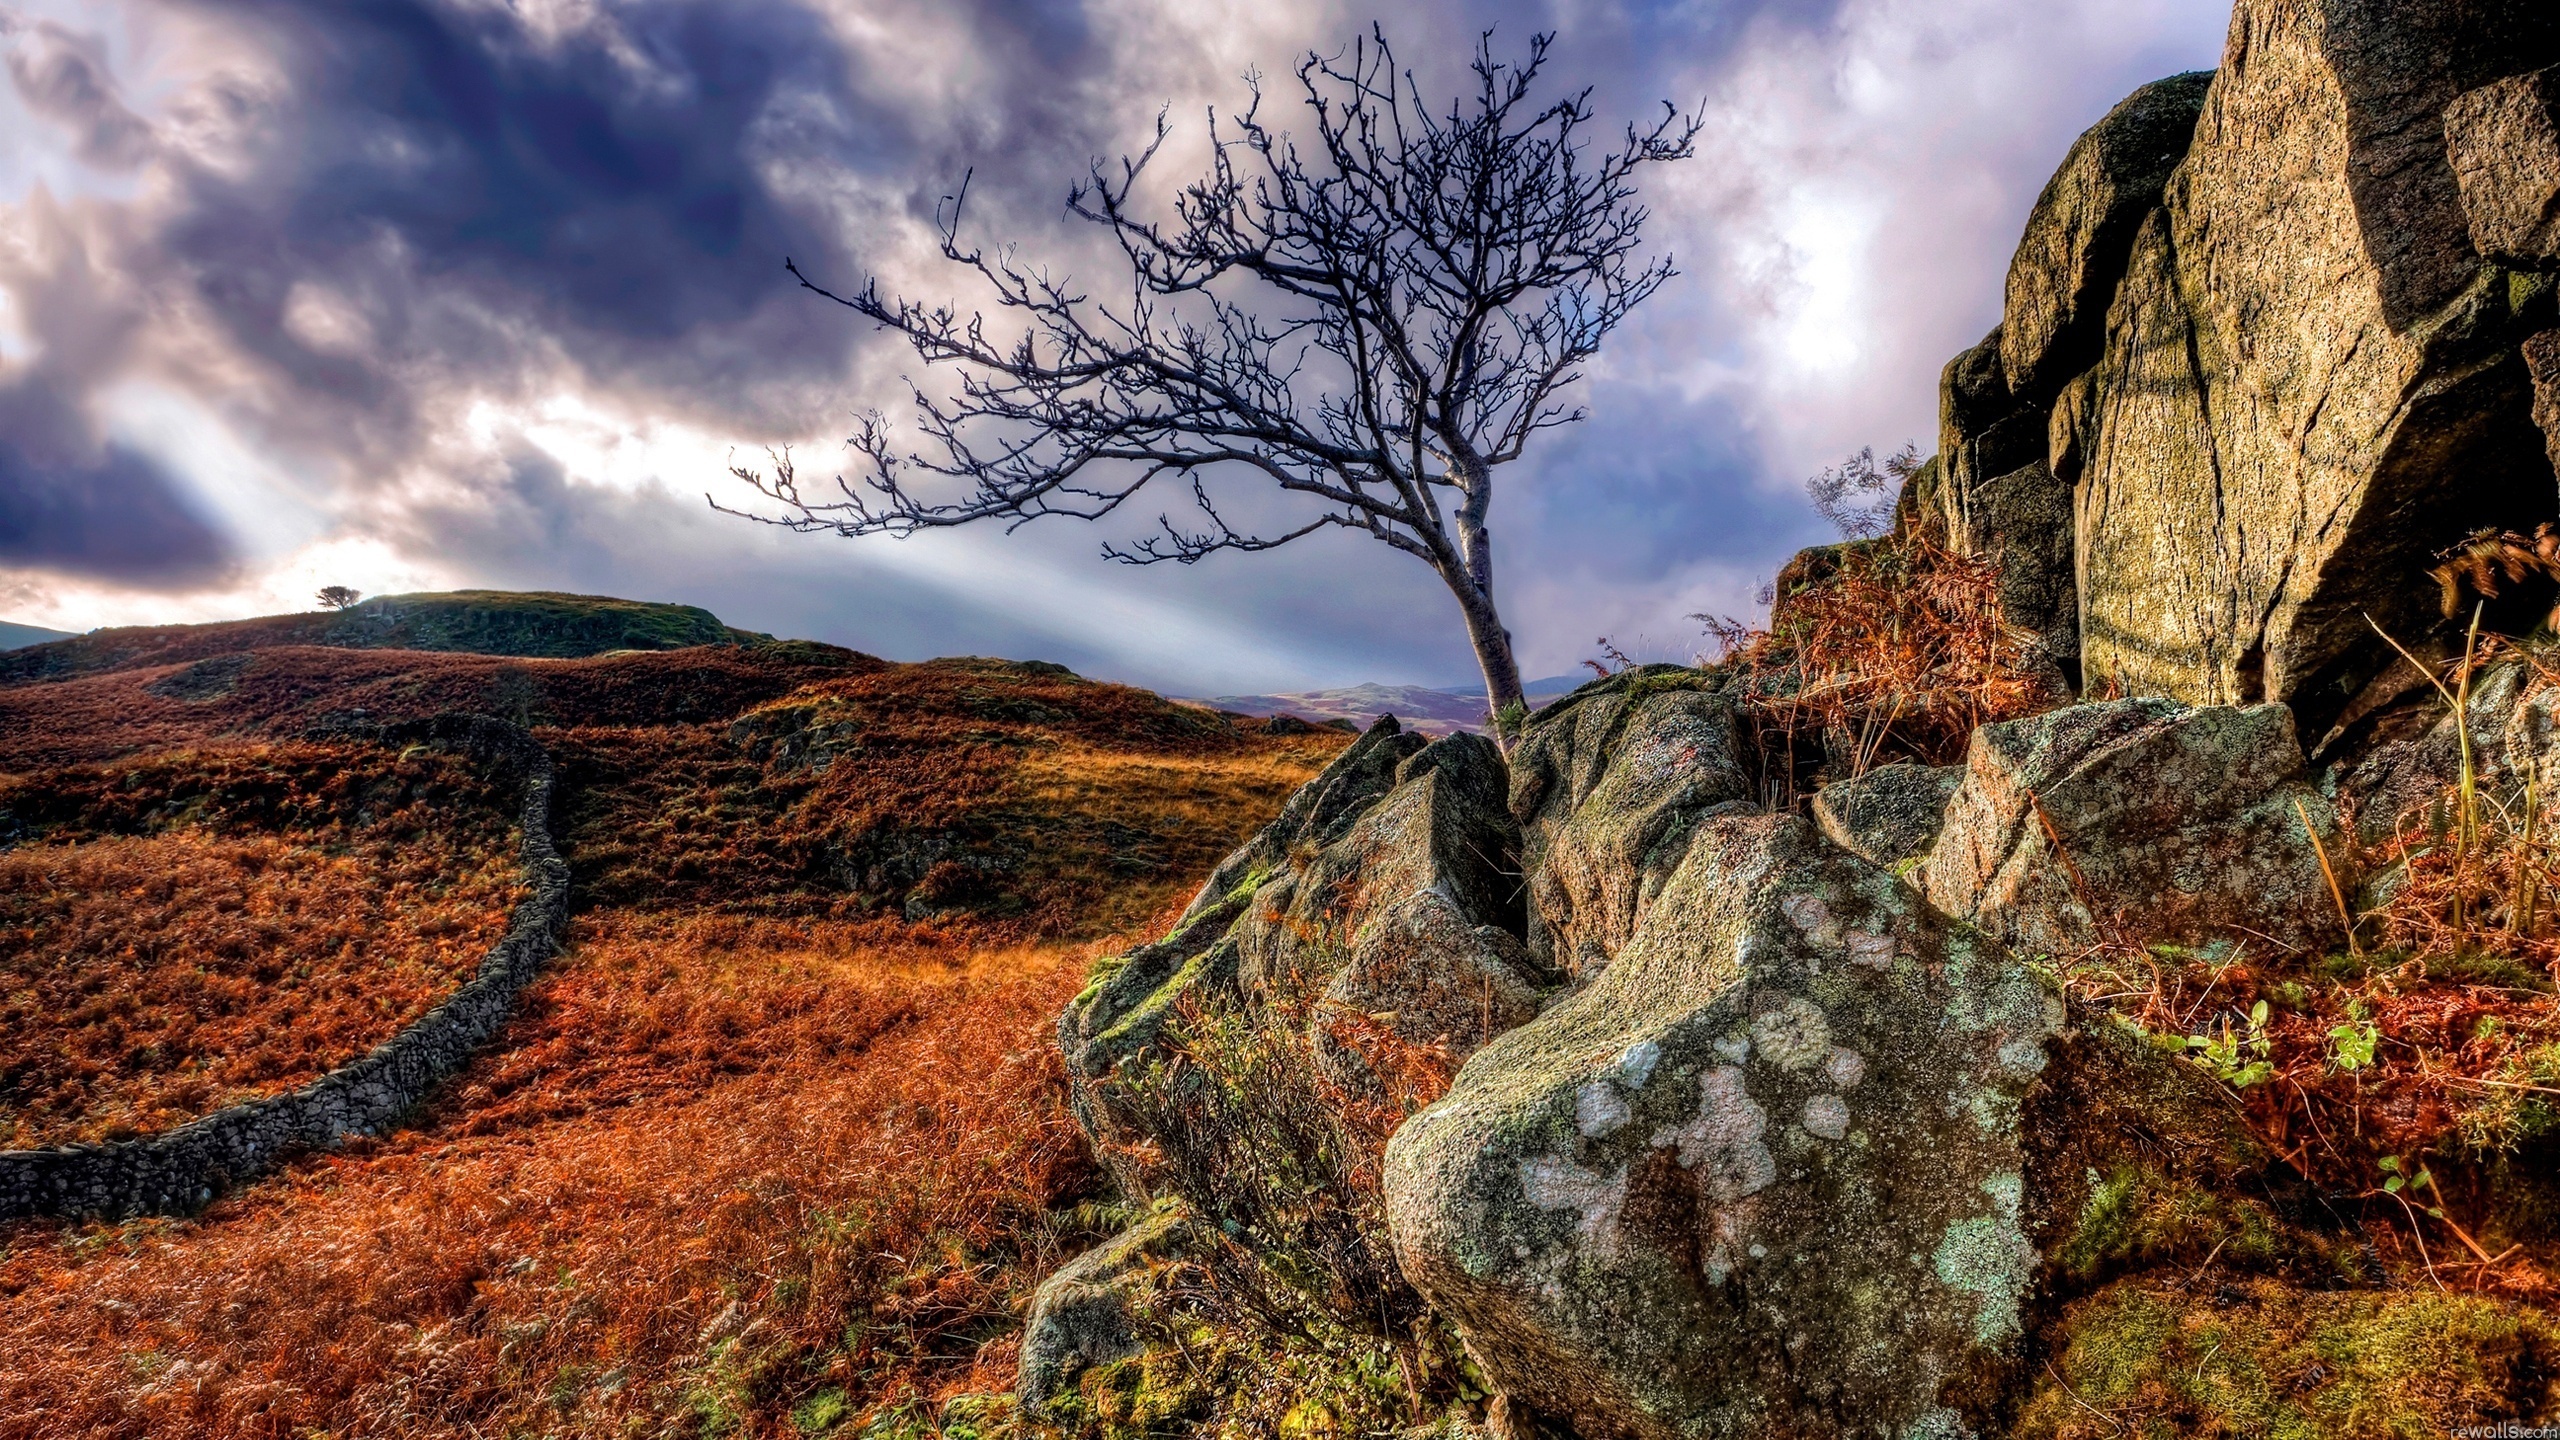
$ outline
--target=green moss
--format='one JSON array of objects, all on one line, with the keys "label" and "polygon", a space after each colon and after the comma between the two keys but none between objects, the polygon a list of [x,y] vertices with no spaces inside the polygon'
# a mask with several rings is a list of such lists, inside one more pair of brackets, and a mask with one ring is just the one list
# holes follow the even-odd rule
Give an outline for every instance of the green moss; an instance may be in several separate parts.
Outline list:
[{"label": "green moss", "polygon": [[2189,1292],[2125,1281],[2072,1308],[2059,1328],[2053,1364],[2030,1397],[2013,1432],[2015,1438],[2196,1435],[2313,1440],[2340,1437],[2441,1437],[2454,1425],[2535,1418],[2551,1404],[2547,1377],[2560,1353],[2560,1331],[2542,1311],[2438,1291],[2307,1293],[2262,1280],[2241,1291]]},{"label": "green moss", "polygon": [[2125,1164],[2094,1184],[2067,1238],[2052,1251],[2054,1272],[2082,1285],[2130,1270],[2160,1267],[2197,1268],[2211,1260],[2241,1270],[2288,1270],[2353,1278],[2360,1272],[2351,1246],[2324,1247],[2320,1240],[2284,1225],[2264,1203],[2178,1183],[2154,1170]]}]

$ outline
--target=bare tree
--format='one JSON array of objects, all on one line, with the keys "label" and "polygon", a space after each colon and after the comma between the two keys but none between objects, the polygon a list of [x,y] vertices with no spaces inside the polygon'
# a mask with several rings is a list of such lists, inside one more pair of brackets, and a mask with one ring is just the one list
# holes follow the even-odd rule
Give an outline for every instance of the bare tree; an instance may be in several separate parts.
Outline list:
[{"label": "bare tree", "polygon": [[[1589,90],[1541,104],[1530,98],[1554,37],[1534,36],[1524,62],[1497,62],[1487,32],[1473,61],[1474,92],[1435,116],[1377,29],[1340,56],[1307,55],[1295,69],[1314,132],[1311,152],[1264,119],[1260,79],[1242,116],[1210,119],[1210,171],[1178,192],[1169,221],[1141,217],[1133,196],[1169,131],[1162,116],[1148,150],[1110,173],[1100,161],[1068,195],[1069,211],[1110,231],[1131,269],[1127,296],[1105,303],[1015,254],[961,245],[966,185],[937,214],[944,257],[975,272],[1025,327],[1012,341],[991,337],[984,315],[880,295],[876,280],[848,298],[787,267],[802,285],[905,337],[925,362],[959,369],[959,393],[938,397],[912,385],[924,448],[899,450],[877,412],[863,417],[851,442],[868,472],[816,500],[805,497],[786,453],[768,474],[740,467],[733,472],[787,510],[770,523],[855,537],[1060,515],[1099,520],[1162,478],[1186,489],[1192,519],[1160,514],[1154,535],[1103,551],[1123,563],[1195,562],[1220,551],[1264,551],[1331,527],[1363,532],[1430,565],[1458,600],[1497,717],[1516,718],[1523,700],[1517,662],[1497,609],[1490,515],[1496,474],[1539,434],[1585,416],[1559,399],[1613,328],[1676,273],[1667,259],[1639,262],[1638,168],[1691,155],[1699,122],[1674,110],[1594,152]],[[1278,488],[1303,508],[1271,529],[1230,524],[1214,483]],[[949,499],[909,487],[959,481]]]},{"label": "bare tree", "polygon": [[353,608],[362,599],[360,591],[341,585],[330,585],[320,588],[316,597],[321,606],[327,609],[341,611]]}]

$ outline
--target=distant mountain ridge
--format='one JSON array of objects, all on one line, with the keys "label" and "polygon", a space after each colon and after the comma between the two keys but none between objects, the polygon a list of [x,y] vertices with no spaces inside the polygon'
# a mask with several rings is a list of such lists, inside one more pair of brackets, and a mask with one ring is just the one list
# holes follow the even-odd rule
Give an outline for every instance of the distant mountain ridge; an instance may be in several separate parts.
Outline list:
[{"label": "distant mountain ridge", "polygon": [[67,632],[36,626],[0,621],[0,653],[51,642],[76,638],[78,632]]},{"label": "distant mountain ridge", "polygon": [[[1393,714],[1404,728],[1433,736],[1482,729],[1488,716],[1484,691],[1373,683],[1302,692],[1208,697],[1193,701],[1221,711],[1254,716],[1290,715],[1316,722],[1343,720],[1365,729],[1383,714]],[[1529,682],[1523,686],[1533,711],[1579,687],[1589,677],[1557,676]]]}]

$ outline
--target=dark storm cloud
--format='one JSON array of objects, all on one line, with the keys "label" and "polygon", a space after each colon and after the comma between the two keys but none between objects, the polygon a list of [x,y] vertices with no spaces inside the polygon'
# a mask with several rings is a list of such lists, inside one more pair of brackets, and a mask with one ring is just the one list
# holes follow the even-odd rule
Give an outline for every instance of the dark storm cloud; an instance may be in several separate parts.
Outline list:
[{"label": "dark storm cloud", "polygon": [[[531,345],[553,341],[600,375],[644,374],[669,387],[732,387],[837,361],[844,331],[799,322],[757,326],[753,344],[700,343],[748,327],[775,300],[781,256],[833,257],[840,237],[770,183],[768,161],[814,157],[855,170],[895,167],[908,152],[898,119],[851,92],[846,58],[819,19],[799,7],[674,0],[614,7],[611,21],[548,37],[530,32],[512,7],[462,9],[410,0],[250,0],[214,8],[268,40],[293,82],[282,120],[294,137],[240,177],[206,166],[189,175],[190,200],[161,242],[198,275],[201,292],[244,345],[322,388],[350,388],[284,330],[286,296],[297,280],[329,279],[357,297],[384,351],[454,367],[511,365]],[[353,386],[366,404],[388,398]]]},{"label": "dark storm cloud", "polygon": [[172,479],[147,457],[121,445],[90,443],[78,433],[78,420],[38,384],[0,388],[0,565],[22,565],[154,588],[175,588],[216,579],[228,569],[232,558],[227,540],[188,507]]}]

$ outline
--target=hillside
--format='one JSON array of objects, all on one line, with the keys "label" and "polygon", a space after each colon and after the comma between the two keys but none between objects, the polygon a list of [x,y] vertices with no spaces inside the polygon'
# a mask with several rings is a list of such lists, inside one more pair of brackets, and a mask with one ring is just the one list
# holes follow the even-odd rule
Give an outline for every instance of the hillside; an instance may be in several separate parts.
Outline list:
[{"label": "hillside", "polygon": [[244,1099],[282,1095],[408,1026],[468,976],[520,897],[504,776],[398,729],[461,709],[510,719],[558,762],[554,831],[573,878],[568,940],[485,1050],[390,1129],[223,1194],[196,1217],[0,1223],[0,1436],[396,1430],[404,1435],[784,1424],[794,1410],[892,1401],[995,1372],[1030,1286],[1078,1236],[1094,1182],[1042,1046],[1093,954],[1160,917],[1348,738],[1328,730],[1283,736],[1044,665],[966,659],[897,666],[823,646],[751,644],[557,658],[286,644],[259,625],[162,634],[109,669],[0,690],[0,1146],[146,1137]]},{"label": "hillside", "polygon": [[0,686],[132,668],[173,664],[279,647],[314,646],[335,648],[465,652],[507,656],[560,658],[592,656],[619,650],[659,650],[771,640],[731,629],[699,607],[538,592],[457,591],[372,598],[348,609],[211,624],[108,628],[0,653]]},{"label": "hillside", "polygon": [[0,651],[13,650],[44,643],[75,638],[71,632],[56,631],[42,627],[0,621]]}]

